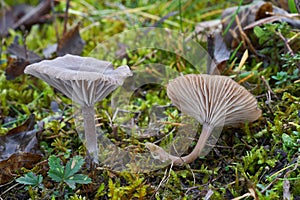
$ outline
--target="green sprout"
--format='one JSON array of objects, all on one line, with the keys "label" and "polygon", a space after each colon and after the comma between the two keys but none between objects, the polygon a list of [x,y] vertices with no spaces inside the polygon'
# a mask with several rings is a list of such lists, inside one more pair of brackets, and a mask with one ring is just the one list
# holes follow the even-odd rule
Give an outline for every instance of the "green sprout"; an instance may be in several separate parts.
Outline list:
[{"label": "green sprout", "polygon": [[43,189],[44,187],[43,183],[42,185],[43,177],[40,175],[36,175],[32,172],[28,172],[28,173],[21,177],[15,180],[19,183],[30,186],[34,188],[38,188]]},{"label": "green sprout", "polygon": [[72,189],[75,189],[75,185],[78,184],[87,184],[91,182],[91,179],[87,176],[83,174],[76,174],[80,169],[84,163],[84,159],[82,157],[78,156],[73,157],[70,161],[68,161],[65,167],[61,165],[61,161],[60,158],[58,158],[53,155],[49,157],[49,163],[50,169],[48,172],[49,177],[53,180],[60,183],[60,185],[64,185],[65,184]]}]

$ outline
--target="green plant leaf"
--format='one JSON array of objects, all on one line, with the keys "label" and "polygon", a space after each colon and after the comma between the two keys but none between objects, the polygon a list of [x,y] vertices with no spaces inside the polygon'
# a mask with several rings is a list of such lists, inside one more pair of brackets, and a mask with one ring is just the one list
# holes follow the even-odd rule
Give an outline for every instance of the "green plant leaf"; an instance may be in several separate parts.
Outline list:
[{"label": "green plant leaf", "polygon": [[296,145],[293,140],[292,137],[291,137],[288,135],[284,133],[282,136],[282,139],[285,146],[290,148],[296,146]]},{"label": "green plant leaf", "polygon": [[76,183],[81,184],[87,184],[91,182],[91,180],[88,176],[81,174],[74,174],[77,173],[84,163],[84,159],[80,156],[76,156],[72,158],[67,162],[66,167],[60,164],[61,162],[62,161],[58,158],[54,156],[50,156],[49,159],[49,164],[50,168],[48,172],[49,177],[53,180],[57,182],[66,183],[71,189],[75,189],[75,187]]},{"label": "green plant leaf", "polygon": [[83,158],[79,156],[76,156],[72,158],[71,157],[70,161],[67,162],[65,170],[64,176],[66,179],[71,176],[72,176],[76,173],[77,173],[84,163],[84,159]]},{"label": "green plant leaf", "polygon": [[83,174],[74,174],[76,175],[72,176],[65,180],[65,182],[70,188],[75,189],[75,185],[76,183],[79,184],[87,184],[91,182],[91,179],[87,176]]},{"label": "green plant leaf", "polygon": [[264,30],[260,27],[259,26],[255,26],[254,28],[254,32],[257,37],[259,38],[265,35],[265,34]]},{"label": "green plant leaf", "polygon": [[298,13],[298,11],[296,5],[295,0],[288,0],[288,6],[291,13]]},{"label": "green plant leaf", "polygon": [[102,182],[97,191],[97,193],[95,197],[98,198],[106,194],[105,188],[105,184],[103,183]]},{"label": "green plant leaf", "polygon": [[38,175],[38,176],[33,173],[34,172],[30,172],[24,175],[24,176],[17,179],[15,180],[19,183],[26,185],[36,186],[41,188],[44,186],[42,185],[43,177],[40,175]]},{"label": "green plant leaf", "polygon": [[292,74],[291,79],[295,79],[299,77],[298,73],[299,75],[299,70],[297,67],[293,72],[293,76]]},{"label": "green plant leaf", "polygon": [[52,156],[49,157],[49,164],[50,168],[48,172],[48,175],[51,179],[55,181],[60,182],[63,180],[64,176],[64,166],[63,166],[59,163],[62,161],[58,158],[52,155]]}]

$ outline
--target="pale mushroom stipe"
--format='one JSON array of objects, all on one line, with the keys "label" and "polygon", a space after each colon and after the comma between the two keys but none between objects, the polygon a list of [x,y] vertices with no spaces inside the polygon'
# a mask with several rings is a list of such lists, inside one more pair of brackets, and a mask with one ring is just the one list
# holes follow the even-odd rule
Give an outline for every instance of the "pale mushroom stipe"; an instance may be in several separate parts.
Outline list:
[{"label": "pale mushroom stipe", "polygon": [[205,146],[208,139],[215,128],[224,126],[234,126],[242,124],[246,122],[252,122],[258,119],[261,115],[261,111],[257,106],[257,101],[253,95],[244,88],[230,78],[225,76],[200,74],[202,75],[191,74],[178,77],[169,83],[167,87],[167,95],[175,106],[184,113],[193,117],[202,124],[202,130],[196,145],[191,153],[182,157],[169,154],[162,148],[152,143],[146,143],[146,147],[150,150],[153,156],[163,162],[170,161],[175,165],[180,165],[193,162],[197,158],[198,158]]},{"label": "pale mushroom stipe", "polygon": [[26,66],[24,73],[30,74],[43,80],[61,92],[81,106],[84,123],[85,136],[87,149],[94,162],[98,163],[98,149],[97,136],[95,122],[95,111],[94,106],[96,102],[100,101],[108,95],[118,87],[122,85],[125,79],[132,74],[128,66],[121,66],[115,69],[111,62],[104,61],[89,57],[84,57],[66,54],[68,55],[51,60],[46,60]]}]

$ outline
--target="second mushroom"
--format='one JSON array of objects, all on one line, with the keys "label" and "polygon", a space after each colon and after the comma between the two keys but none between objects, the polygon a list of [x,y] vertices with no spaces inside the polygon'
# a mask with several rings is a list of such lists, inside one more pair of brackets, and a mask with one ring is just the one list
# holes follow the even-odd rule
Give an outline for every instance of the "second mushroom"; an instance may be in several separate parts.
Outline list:
[{"label": "second mushroom", "polygon": [[202,75],[192,74],[178,77],[168,84],[167,89],[167,95],[175,106],[184,113],[193,117],[202,124],[202,131],[196,145],[191,153],[183,157],[169,154],[162,148],[152,143],[146,143],[146,146],[154,156],[162,161],[170,161],[175,165],[180,165],[193,162],[200,154],[204,148],[208,139],[211,135],[214,129],[225,126],[234,126],[242,124],[246,122],[253,122],[261,116],[261,111],[257,106],[257,102],[254,96],[241,86],[230,78],[225,76],[211,75],[200,74]]}]

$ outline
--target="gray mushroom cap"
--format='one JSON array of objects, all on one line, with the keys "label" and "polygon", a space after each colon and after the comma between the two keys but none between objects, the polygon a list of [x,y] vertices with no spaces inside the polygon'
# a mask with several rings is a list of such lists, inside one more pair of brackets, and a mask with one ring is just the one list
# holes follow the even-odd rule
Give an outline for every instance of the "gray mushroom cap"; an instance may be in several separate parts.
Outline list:
[{"label": "gray mushroom cap", "polygon": [[24,71],[26,74],[30,74],[43,80],[60,91],[74,101],[82,106],[92,106],[97,102],[104,98],[119,86],[121,86],[126,78],[132,74],[128,66],[121,66],[114,70],[112,63],[89,57],[84,57],[67,54],[68,55],[51,60],[46,60],[27,66]]},{"label": "gray mushroom cap", "polygon": [[167,87],[167,94],[174,105],[184,113],[193,117],[198,120],[202,124],[208,124],[209,126],[218,127],[225,125],[234,126],[239,125],[247,121],[250,122],[254,121],[261,116],[261,111],[257,106],[257,101],[253,95],[244,88],[227,76],[212,75],[200,74],[199,75],[191,74],[178,77],[169,83]]}]

